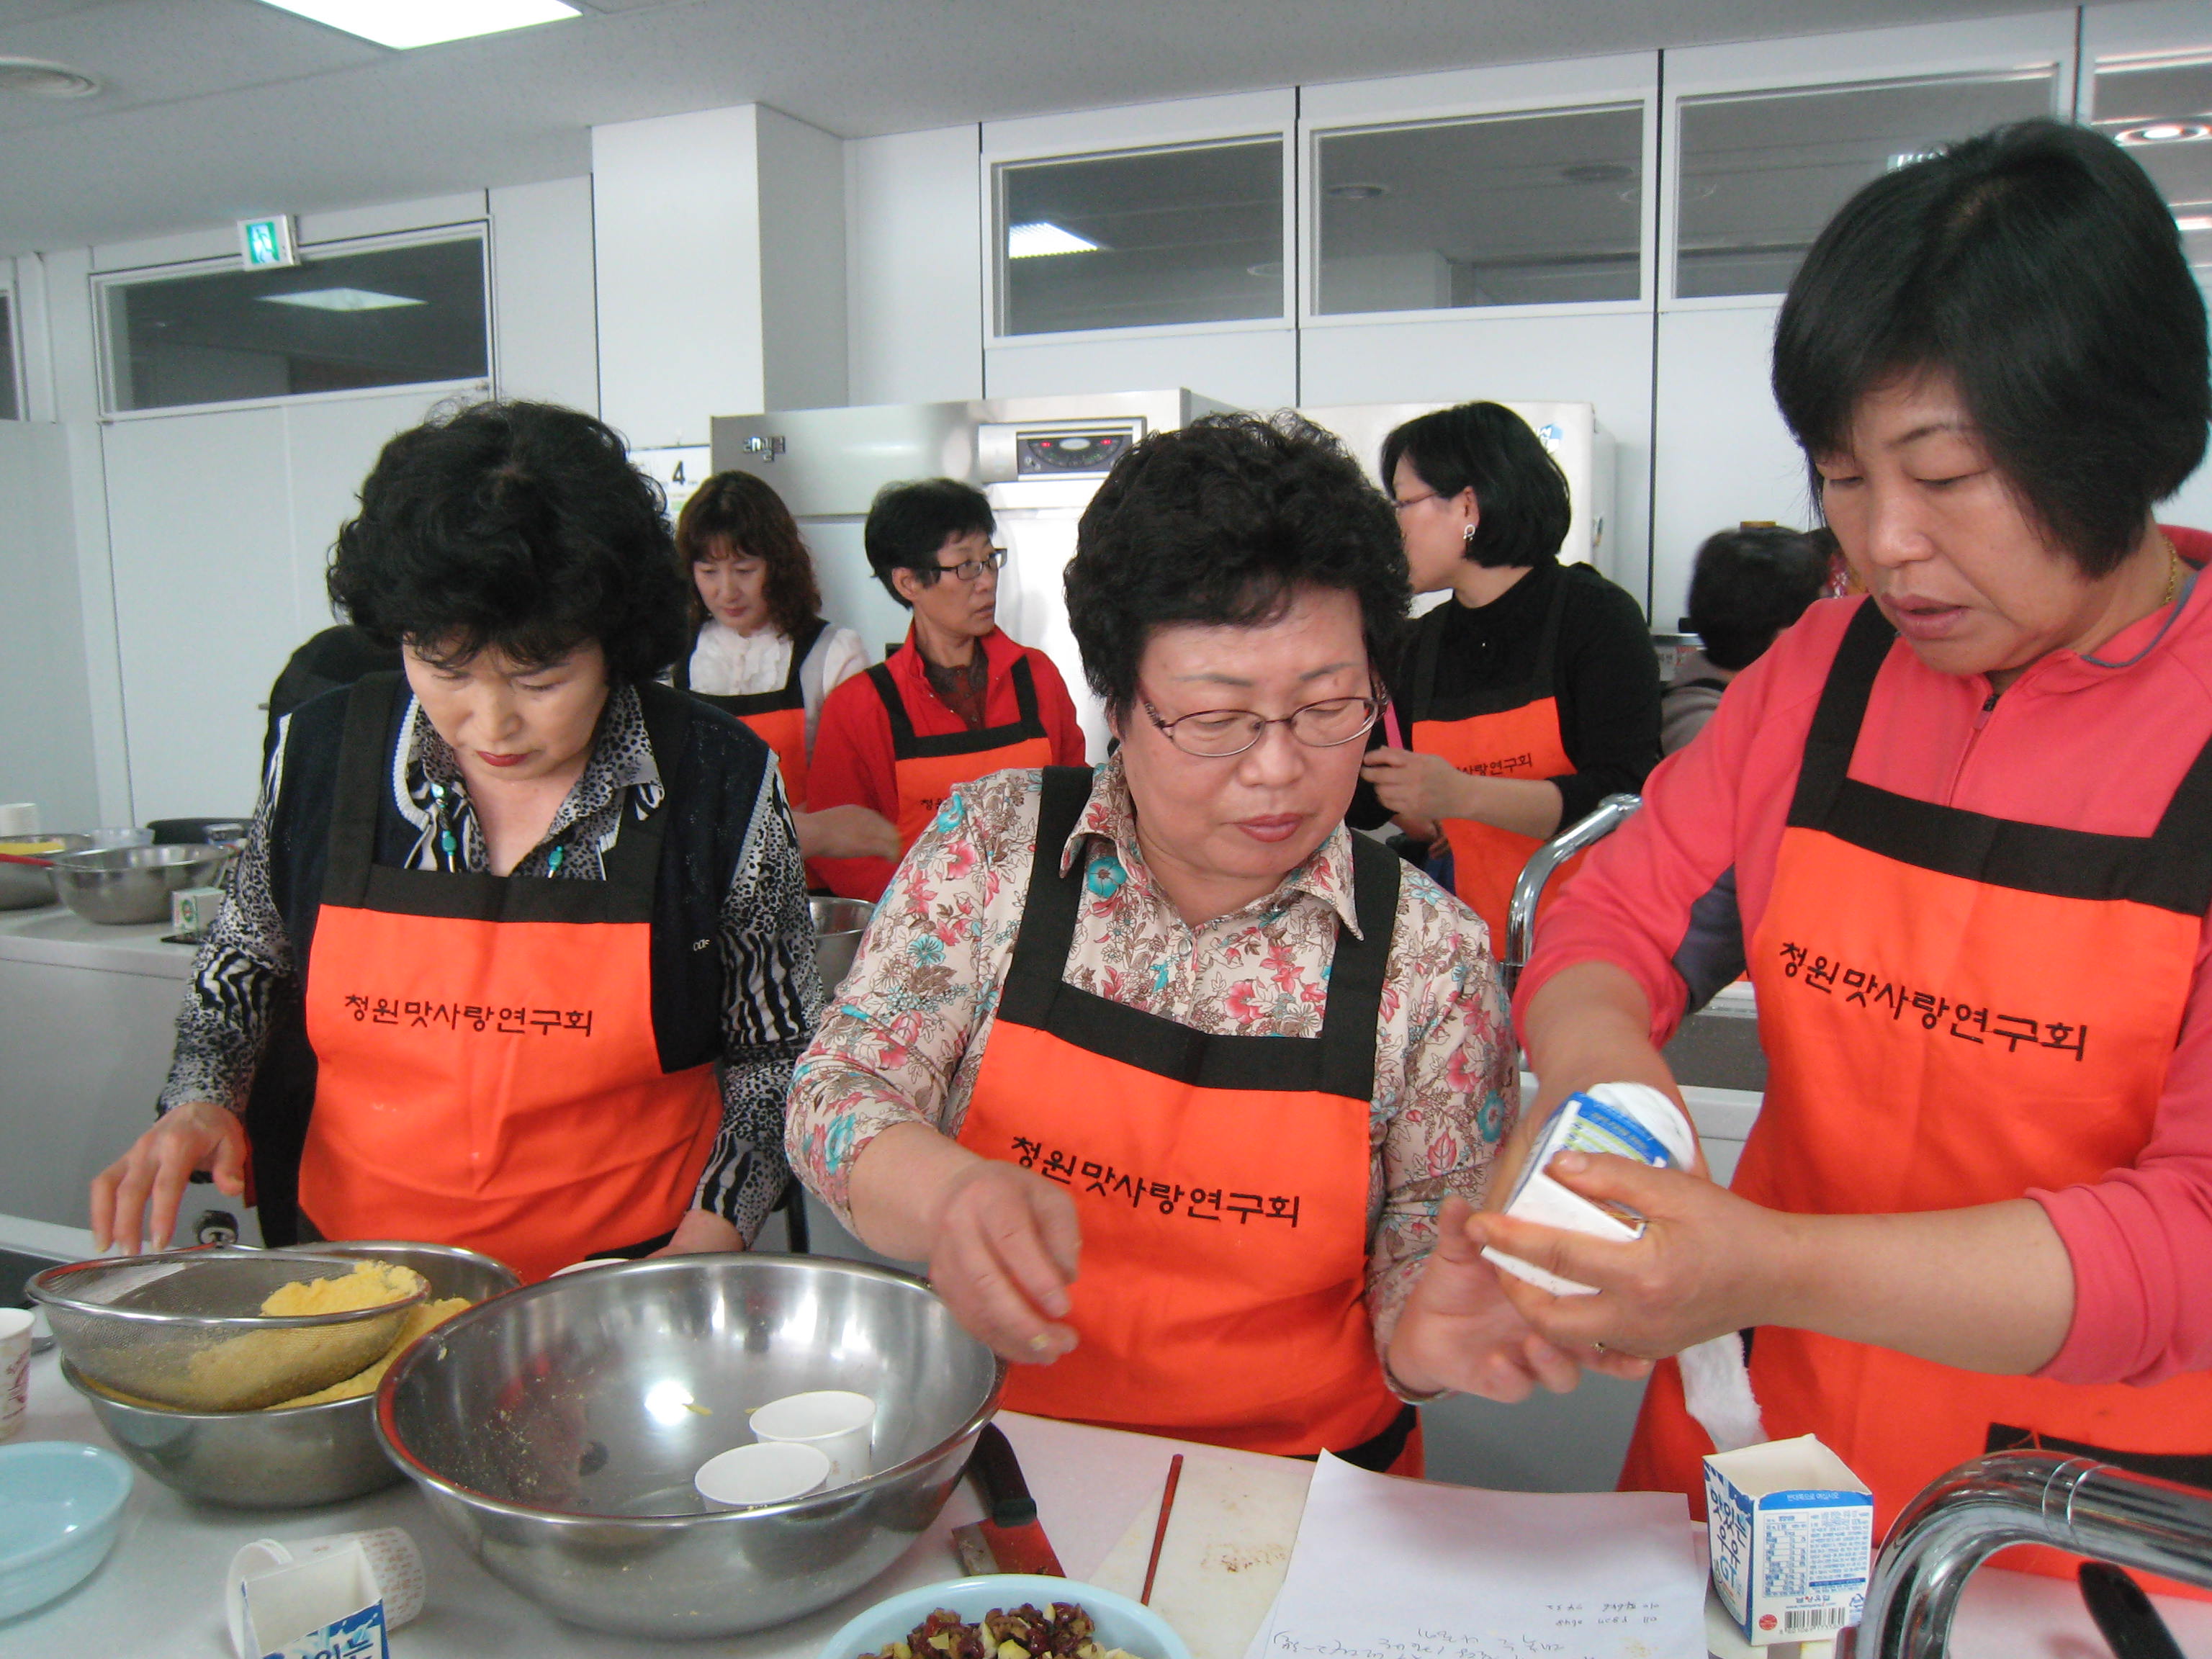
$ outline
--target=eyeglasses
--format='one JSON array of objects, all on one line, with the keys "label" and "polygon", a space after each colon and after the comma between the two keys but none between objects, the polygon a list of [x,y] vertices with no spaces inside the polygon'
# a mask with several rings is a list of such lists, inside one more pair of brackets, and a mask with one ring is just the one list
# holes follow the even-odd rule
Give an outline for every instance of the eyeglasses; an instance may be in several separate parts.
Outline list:
[{"label": "eyeglasses", "polygon": [[1172,720],[1165,720],[1148,698],[1140,694],[1139,699],[1151,721],[1181,751],[1204,757],[1229,757],[1245,752],[1258,743],[1268,726],[1285,724],[1297,740],[1314,748],[1339,746],[1361,738],[1373,726],[1389,702],[1387,695],[1329,699],[1301,707],[1285,716],[1268,718],[1246,709],[1202,710]]},{"label": "eyeglasses", "polygon": [[995,573],[1002,569],[1008,556],[1007,549],[994,546],[986,558],[969,560],[952,565],[933,565],[924,568],[933,570],[939,574],[952,576],[963,583],[975,581],[987,570]]},{"label": "eyeglasses", "polygon": [[1395,511],[1401,514],[1423,501],[1440,499],[1439,492],[1431,490],[1401,499],[1393,499],[1392,503]]}]

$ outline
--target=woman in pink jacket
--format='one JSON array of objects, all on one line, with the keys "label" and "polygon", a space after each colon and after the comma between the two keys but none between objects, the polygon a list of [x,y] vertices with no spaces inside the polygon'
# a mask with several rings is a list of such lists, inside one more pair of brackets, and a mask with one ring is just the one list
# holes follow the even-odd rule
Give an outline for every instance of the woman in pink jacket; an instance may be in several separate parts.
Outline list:
[{"label": "woman in pink jacket", "polygon": [[[2203,457],[2209,413],[2205,311],[2166,206],[2134,161],[2087,130],[2041,121],[1994,131],[1868,185],[1821,234],[1778,320],[1774,390],[1812,468],[1817,497],[1868,597],[1822,602],[1732,685],[1701,738],[1654,772],[1643,814],[1598,851],[1548,921],[1516,1010],[1546,1109],[1572,1088],[1628,1079],[1679,1093],[1657,1049],[1686,1014],[1748,964],[1771,1084],[1730,1191],[1696,1176],[1568,1154],[1551,1168],[1571,1187],[1651,1218],[1638,1243],[1609,1243],[1485,1213],[1467,1234],[1599,1291],[1556,1299],[1509,1279],[1501,1290],[1553,1347],[1612,1366],[1743,1329],[1769,1434],[1817,1433],[1869,1482],[1883,1526],[1921,1486],[1987,1449],[2045,1444],[2190,1480],[2212,1468],[2212,605],[2152,517]],[[1705,1439],[1668,1360],[1655,1374],[1623,1483],[1697,1492]]]}]

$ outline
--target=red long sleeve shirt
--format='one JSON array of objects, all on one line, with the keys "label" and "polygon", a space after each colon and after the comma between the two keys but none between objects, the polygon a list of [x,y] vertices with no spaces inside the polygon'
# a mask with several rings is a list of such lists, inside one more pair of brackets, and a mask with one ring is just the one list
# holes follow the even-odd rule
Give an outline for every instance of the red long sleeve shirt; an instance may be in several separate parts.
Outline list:
[{"label": "red long sleeve shirt", "polygon": [[[1516,998],[1522,1006],[1547,980],[1577,961],[1607,961],[1632,975],[1650,1000],[1655,1042],[1669,1038],[1689,1006],[1734,976],[1773,891],[1779,845],[1814,706],[1856,599],[1823,601],[1731,684],[1704,732],[1650,775],[1640,814],[1601,845],[1550,913]],[[2212,729],[2212,583],[2201,576],[2162,638],[2162,611],[2131,627],[2098,650],[2104,666],[2063,650],[2033,663],[1984,716],[1989,681],[1938,673],[1905,650],[1893,651],[1874,687],[1850,775],[1877,787],[1961,809],[2030,823],[2133,837],[2150,834]],[[2093,1182],[2026,1194],[2042,1205],[2072,1260],[2076,1303],[2068,1339],[2040,1375],[2070,1382],[2151,1382],[2212,1363],[2212,929],[2200,936],[2184,1023],[2168,1067],[2152,1137],[2133,1164]],[[2125,970],[2125,964],[2052,963],[2052,974]]]},{"label": "red long sleeve shirt", "polygon": [[[809,810],[849,804],[863,805],[896,822],[898,809],[890,722],[871,676],[858,673],[833,690],[823,702],[808,774]],[[981,640],[987,674],[985,721],[987,726],[1012,726],[1019,718],[1012,672],[1016,662],[1027,659],[1054,764],[1079,765],[1085,763],[1085,739],[1063,679],[1049,657],[996,630]],[[918,737],[958,735],[968,730],[961,718],[930,686],[911,629],[905,645],[885,660]],[[809,867],[838,895],[874,902],[881,896],[896,867],[892,861],[868,859],[812,860]]]}]

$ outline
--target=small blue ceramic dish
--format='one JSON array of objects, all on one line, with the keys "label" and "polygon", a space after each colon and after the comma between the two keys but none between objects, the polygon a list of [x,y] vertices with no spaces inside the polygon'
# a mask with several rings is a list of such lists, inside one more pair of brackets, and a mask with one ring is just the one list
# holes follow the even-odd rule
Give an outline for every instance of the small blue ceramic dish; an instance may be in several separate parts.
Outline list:
[{"label": "small blue ceramic dish", "polygon": [[33,1442],[0,1447],[0,1620],[23,1614],[71,1589],[100,1566],[116,1540],[122,1510],[134,1479],[129,1464],[113,1452],[92,1445],[64,1442]]},{"label": "small blue ceramic dish", "polygon": [[1079,1604],[1092,1618],[1100,1646],[1122,1649],[1140,1659],[1192,1659],[1188,1647],[1172,1628],[1152,1610],[1116,1593],[1068,1579],[1037,1576],[993,1575],[949,1581],[907,1591],[878,1603],[845,1624],[822,1650],[821,1659],[860,1659],[903,1637],[938,1608],[950,1609],[972,1623],[992,1610],[1053,1602]]}]

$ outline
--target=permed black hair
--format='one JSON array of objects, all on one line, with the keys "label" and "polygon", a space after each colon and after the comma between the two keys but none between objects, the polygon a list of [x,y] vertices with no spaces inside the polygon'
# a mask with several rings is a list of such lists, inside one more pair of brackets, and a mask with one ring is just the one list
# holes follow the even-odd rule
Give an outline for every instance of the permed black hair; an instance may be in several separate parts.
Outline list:
[{"label": "permed black hair", "polygon": [[794,638],[821,612],[822,602],[812,560],[792,514],[772,487],[756,474],[733,471],[714,474],[702,483],[680,512],[675,528],[676,556],[690,592],[690,614],[695,625],[706,620],[707,611],[692,581],[690,568],[695,562],[737,556],[757,558],[764,562],[763,595],[770,625],[787,638]]},{"label": "permed black hair", "polygon": [[598,419],[566,408],[526,402],[486,402],[443,411],[386,442],[361,491],[361,514],[340,528],[326,582],[331,599],[362,631],[387,647],[406,642],[443,660],[463,660],[489,647],[520,665],[549,665],[590,639],[601,645],[611,680],[650,680],[671,665],[688,643],[686,583],[679,575],[659,487],[629,465],[622,437]]},{"label": "permed black hair", "polygon": [[864,546],[870,566],[887,592],[903,606],[912,607],[892,583],[892,572],[903,568],[921,573],[925,586],[939,580],[938,554],[947,540],[972,533],[995,534],[995,520],[988,497],[978,489],[956,479],[942,477],[885,484],[874,496],[863,530]]},{"label": "permed black hair", "polygon": [[1688,623],[1699,638],[1706,658],[1718,667],[1732,671],[1747,667],[1822,594],[1828,571],[1828,552],[1804,532],[1784,526],[1747,525],[1719,532],[1708,538],[1697,553],[1688,597]]},{"label": "permed black hair", "polygon": [[1140,441],[1115,464],[1079,521],[1076,553],[1063,578],[1066,605],[1088,684],[1119,720],[1136,699],[1139,663],[1155,629],[1173,623],[1259,627],[1281,616],[1300,588],[1351,592],[1359,603],[1370,663],[1393,661],[1405,626],[1411,580],[1391,507],[1334,437],[1285,410],[1271,419],[1249,415],[1211,416]]},{"label": "permed black hair", "polygon": [[1568,481],[1556,459],[1521,416],[1499,404],[1479,401],[1432,412],[1407,422],[1390,432],[1381,453],[1381,477],[1393,489],[1399,462],[1405,459],[1425,486],[1448,500],[1472,488],[1480,516],[1464,556],[1480,567],[1498,568],[1531,567],[1553,560],[1571,526],[1571,506]]},{"label": "permed black hair", "polygon": [[1782,413],[1810,462],[1844,452],[1861,400],[1899,375],[1936,371],[1950,377],[1995,465],[2049,538],[2093,579],[2115,568],[2139,541],[2154,503],[2176,491],[2203,458],[2212,408],[2204,301],[2191,276],[2172,213],[2141,167],[2112,141],[2084,128],[2042,118],[1998,128],[1868,184],[1825,227],[1793,281],[1777,322],[1771,382]]}]

